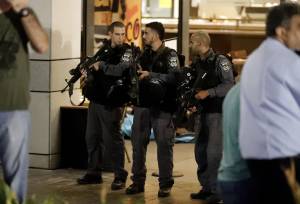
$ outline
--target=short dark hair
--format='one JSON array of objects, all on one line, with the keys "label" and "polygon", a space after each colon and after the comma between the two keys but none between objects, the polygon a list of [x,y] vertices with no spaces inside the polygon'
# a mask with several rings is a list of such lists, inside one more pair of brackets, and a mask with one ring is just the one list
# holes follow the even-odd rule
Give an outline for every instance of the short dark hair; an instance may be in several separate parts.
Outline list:
[{"label": "short dark hair", "polygon": [[289,28],[291,18],[296,15],[300,15],[300,5],[297,3],[292,3],[288,2],[290,3],[283,3],[272,8],[270,10],[267,16],[266,23],[266,35],[272,37],[276,36],[276,28],[280,26],[287,28]]},{"label": "short dark hair", "polygon": [[121,28],[126,26],[121,22],[119,21],[116,21],[112,23],[108,26],[108,32],[112,32],[113,33],[114,32],[114,28],[117,27],[121,27]]},{"label": "short dark hair", "polygon": [[158,33],[160,41],[161,40],[165,39],[164,38],[165,30],[162,23],[158,22],[151,22],[147,24],[146,23],[145,27],[151,28],[151,29],[156,31]]}]

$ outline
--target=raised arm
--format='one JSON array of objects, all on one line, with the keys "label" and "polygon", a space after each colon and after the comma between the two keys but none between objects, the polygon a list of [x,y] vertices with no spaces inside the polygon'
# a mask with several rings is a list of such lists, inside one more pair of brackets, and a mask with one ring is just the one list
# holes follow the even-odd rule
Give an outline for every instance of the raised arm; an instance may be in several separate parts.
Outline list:
[{"label": "raised arm", "polygon": [[15,12],[20,16],[21,22],[23,26],[26,33],[28,39],[33,49],[38,53],[43,53],[47,51],[48,47],[48,37],[45,31],[42,27],[37,18],[34,12],[31,8],[27,7],[28,4],[28,0],[7,0]]}]

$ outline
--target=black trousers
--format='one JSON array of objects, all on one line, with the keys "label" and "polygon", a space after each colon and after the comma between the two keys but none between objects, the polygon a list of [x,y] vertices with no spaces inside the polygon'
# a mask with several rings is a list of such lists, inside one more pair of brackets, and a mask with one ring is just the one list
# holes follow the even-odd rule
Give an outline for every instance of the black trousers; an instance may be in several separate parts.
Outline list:
[{"label": "black trousers", "polygon": [[294,204],[293,194],[285,176],[283,170],[283,168],[290,166],[291,159],[295,160],[296,168],[296,179],[299,183],[299,178],[300,162],[298,158],[281,158],[283,159],[262,160],[258,160],[250,159],[246,160],[248,165],[249,170],[254,182],[254,188],[256,189],[255,193],[257,198],[257,204],[266,204],[270,203],[275,204]]},{"label": "black trousers", "polygon": [[172,119],[171,113],[163,112],[163,111],[146,108],[138,107],[134,107],[134,118],[132,128],[132,134],[131,138],[133,151],[133,157],[132,172],[133,174],[131,178],[134,183],[138,183],[144,185],[146,178],[146,174],[147,170],[145,165],[146,159],[147,146],[148,146],[151,128],[152,127],[154,131],[155,140],[157,145],[157,156],[159,172],[159,185],[161,188],[166,187],[172,187],[174,183],[174,180],[172,176],[173,168],[173,151],[175,131]]},{"label": "black trousers", "polygon": [[113,169],[115,177],[122,179],[126,179],[128,174],[124,167],[124,163],[125,158],[124,153],[124,140],[122,135],[120,131],[121,126],[120,122],[122,115],[122,108],[118,107],[109,107],[99,104],[90,101],[88,112],[87,126],[86,133],[86,141],[88,153],[88,166],[87,173],[92,174],[101,174],[101,171],[103,163],[103,153],[105,149],[109,155],[110,154],[112,159]]},{"label": "black trousers", "polygon": [[220,163],[222,155],[222,117],[221,113],[201,113],[196,119],[195,130],[198,135],[195,142],[195,158],[198,166],[197,169],[197,176],[200,183],[205,190],[210,191],[216,193],[216,187],[218,170]]}]

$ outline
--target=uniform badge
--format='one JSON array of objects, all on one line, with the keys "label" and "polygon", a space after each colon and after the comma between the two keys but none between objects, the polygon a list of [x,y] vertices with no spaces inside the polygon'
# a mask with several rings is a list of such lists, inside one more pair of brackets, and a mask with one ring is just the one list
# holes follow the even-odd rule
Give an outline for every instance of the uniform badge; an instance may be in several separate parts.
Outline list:
[{"label": "uniform badge", "polygon": [[172,67],[177,67],[178,66],[177,57],[171,57],[169,60],[169,65]]},{"label": "uniform badge", "polygon": [[222,57],[219,61],[218,65],[220,66],[223,71],[227,72],[231,69],[232,65],[231,64],[227,59]]},{"label": "uniform badge", "polygon": [[130,62],[131,54],[130,52],[126,51],[122,57],[122,62]]}]

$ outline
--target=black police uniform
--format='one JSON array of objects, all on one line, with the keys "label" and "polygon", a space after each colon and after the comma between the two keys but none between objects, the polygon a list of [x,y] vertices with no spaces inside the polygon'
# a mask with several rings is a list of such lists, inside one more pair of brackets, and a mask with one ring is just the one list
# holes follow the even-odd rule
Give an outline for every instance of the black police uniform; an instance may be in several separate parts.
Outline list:
[{"label": "black police uniform", "polygon": [[[173,165],[173,153],[174,137],[175,131],[172,119],[172,115],[176,109],[176,81],[174,72],[179,68],[179,64],[176,51],[166,47],[163,45],[155,52],[150,49],[145,49],[140,59],[141,68],[150,72],[150,77],[146,79],[141,80],[139,84],[139,104],[134,107],[134,118],[132,128],[132,137],[133,155],[132,176],[133,184],[136,184],[143,189],[146,177],[146,168],[145,163],[147,146],[149,142],[150,131],[152,126],[157,146],[157,153],[159,172],[159,183],[160,189],[172,187],[174,181],[172,177]],[[135,193],[127,189],[127,194]]]},{"label": "black police uniform", "polygon": [[88,154],[88,164],[87,175],[98,175],[101,179],[101,171],[103,159],[103,154],[104,148],[112,158],[113,170],[115,175],[115,179],[125,182],[128,174],[124,167],[124,142],[123,137],[120,132],[121,125],[120,122],[122,115],[122,106],[128,100],[128,96],[126,94],[126,78],[124,78],[124,74],[130,65],[130,46],[124,43],[123,46],[118,46],[114,48],[109,47],[105,52],[109,52],[105,60],[100,62],[100,69],[97,71],[92,71],[88,77],[87,83],[84,91],[85,95],[90,101],[88,112],[87,126],[86,131],[86,139]]},{"label": "black police uniform", "polygon": [[[197,73],[207,73],[201,88],[201,90],[208,90],[209,95],[206,99],[199,101],[202,108],[200,113],[196,113],[196,124],[195,130],[198,135],[195,144],[195,156],[198,166],[197,173],[198,179],[203,188],[202,192],[207,192],[207,195],[216,193],[216,189],[217,173],[222,154],[222,103],[225,96],[234,83],[233,70],[232,64],[228,58],[223,55],[217,54],[211,49],[210,49],[206,58],[204,59],[197,58],[192,64],[192,68],[196,70]],[[194,194],[194,198],[197,198],[197,194]]]}]

